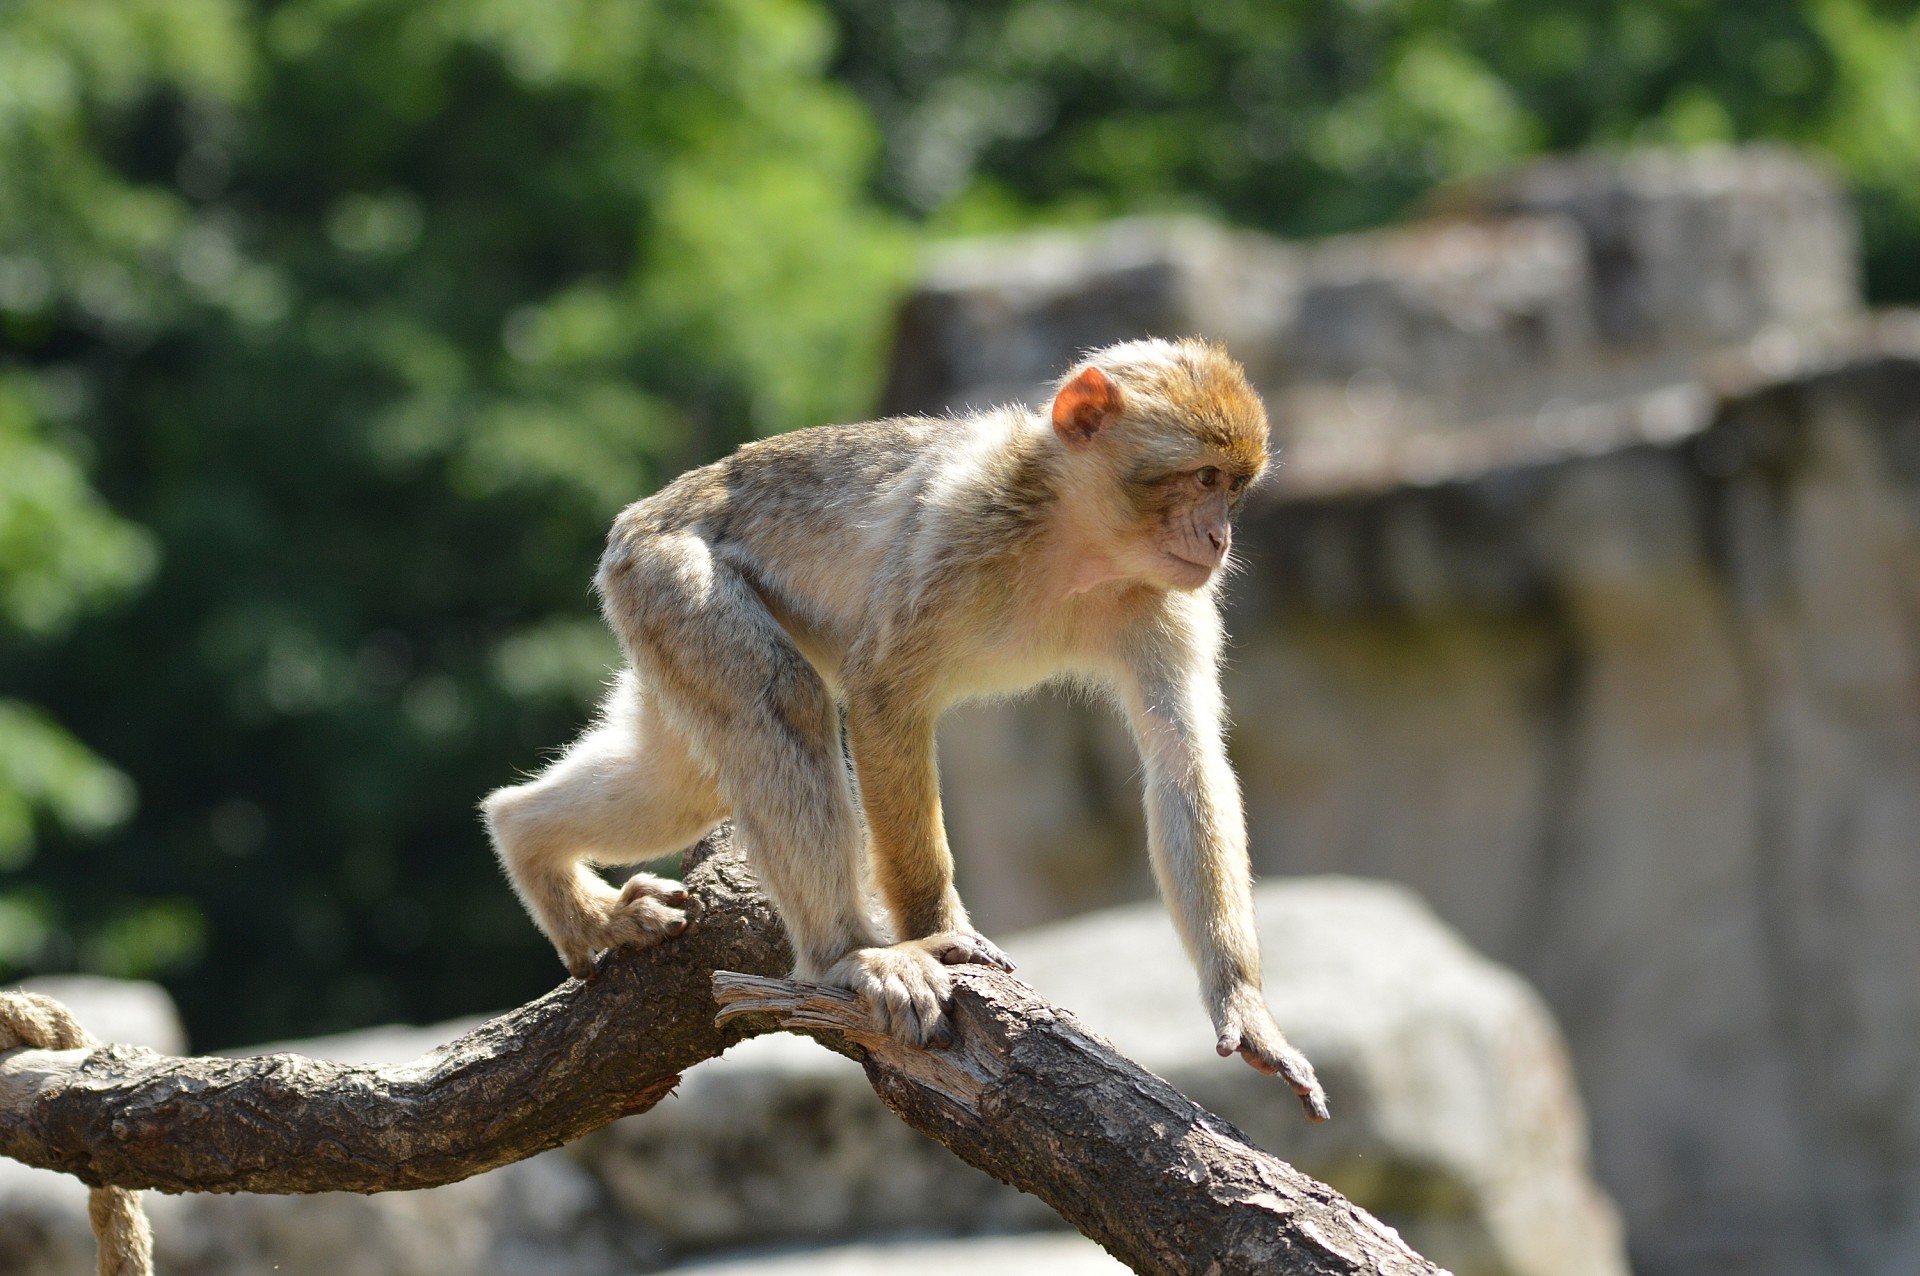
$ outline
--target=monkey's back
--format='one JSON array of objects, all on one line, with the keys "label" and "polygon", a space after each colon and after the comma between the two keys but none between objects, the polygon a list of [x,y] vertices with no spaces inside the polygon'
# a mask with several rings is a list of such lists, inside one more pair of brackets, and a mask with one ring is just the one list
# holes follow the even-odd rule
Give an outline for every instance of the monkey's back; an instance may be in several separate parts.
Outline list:
[{"label": "monkey's back", "polygon": [[938,584],[947,550],[977,539],[971,525],[996,515],[953,486],[953,475],[981,473],[981,458],[1018,450],[1024,418],[1017,409],[951,418],[905,417],[858,424],[814,427],[747,444],[727,458],[688,472],[620,513],[613,526],[597,580],[604,598],[625,569],[651,542],[693,540],[714,564],[734,569],[750,584],[814,661],[830,674],[854,642],[892,632],[930,603],[929,586]]}]

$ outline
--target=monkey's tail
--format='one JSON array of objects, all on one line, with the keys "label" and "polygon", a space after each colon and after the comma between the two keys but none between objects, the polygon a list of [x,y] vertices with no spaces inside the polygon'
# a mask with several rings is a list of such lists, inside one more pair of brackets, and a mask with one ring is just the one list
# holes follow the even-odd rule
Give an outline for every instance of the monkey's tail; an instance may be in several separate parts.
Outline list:
[{"label": "monkey's tail", "polygon": [[[112,1187],[92,1189],[89,1200],[89,1219],[96,1238],[98,1276],[152,1276],[152,1235],[138,1192]],[[0,1052],[17,1047],[57,1050],[84,1048],[96,1044],[67,1008],[48,996],[23,992],[0,992]]]}]

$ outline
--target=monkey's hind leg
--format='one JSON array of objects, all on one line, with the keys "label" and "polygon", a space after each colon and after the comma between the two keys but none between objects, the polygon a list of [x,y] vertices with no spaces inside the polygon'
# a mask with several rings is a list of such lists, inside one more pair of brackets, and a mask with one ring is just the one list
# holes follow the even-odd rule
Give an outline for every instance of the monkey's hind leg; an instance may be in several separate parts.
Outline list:
[{"label": "monkey's hind leg", "polygon": [[590,867],[589,857],[608,863],[629,863],[671,853],[695,842],[726,815],[711,780],[628,672],[623,674],[603,706],[601,720],[533,781],[495,791],[481,804],[496,852],[520,898],[576,978],[593,975],[593,953],[617,947],[646,948],[682,931],[687,923],[687,894],[680,884],[648,873],[636,873],[617,891]]},{"label": "monkey's hind leg", "polygon": [[919,941],[885,947],[867,911],[862,829],[840,745],[839,712],[828,687],[776,619],[754,585],[696,536],[639,538],[608,553],[599,582],[609,620],[622,637],[651,693],[655,688],[714,771],[719,794],[762,885],[777,907],[794,949],[796,977],[845,987],[861,995],[884,1030],[918,1045],[946,1038],[945,1004],[952,984],[946,967]]}]

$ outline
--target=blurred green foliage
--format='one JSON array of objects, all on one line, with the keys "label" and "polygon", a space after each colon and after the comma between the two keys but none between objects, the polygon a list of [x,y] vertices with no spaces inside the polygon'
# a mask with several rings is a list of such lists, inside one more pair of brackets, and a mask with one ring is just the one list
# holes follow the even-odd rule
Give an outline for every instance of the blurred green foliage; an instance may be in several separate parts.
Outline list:
[{"label": "blurred green foliage", "polygon": [[1151,208],[1196,210],[1292,236],[1323,234],[1394,219],[1439,182],[1472,176],[1542,151],[1598,146],[1687,145],[1771,138],[1823,149],[1840,161],[1866,220],[1869,287],[1879,299],[1920,299],[1920,9],[1910,0],[1163,0],[829,0],[846,33],[834,68],[871,106],[887,137],[881,188],[891,200],[949,231],[997,230],[1043,220],[1074,221]]},{"label": "blurred green foliage", "polygon": [[666,475],[759,433],[867,411],[890,310],[916,237],[1162,208],[1195,209],[1297,236],[1397,217],[1432,187],[1550,148],[1780,138],[1827,149],[1862,199],[1876,295],[1920,298],[1920,15],[1888,0],[1267,0],[8,0],[0,6],[0,689],[0,976],[67,967],[167,977],[203,1046],[500,1007],[549,987],[561,972],[488,858],[473,803],[570,737],[614,658],[586,588],[609,514]]},{"label": "blurred green foliage", "polygon": [[[877,139],[859,103],[820,73],[833,36],[824,14],[796,0],[578,0],[534,7],[506,0],[12,1],[0,9],[0,613],[0,683],[41,708],[0,703],[0,972],[64,967],[167,976],[203,1045],[510,1003],[553,983],[561,971],[498,877],[474,813],[478,797],[567,738],[615,659],[587,585],[610,514],[672,470],[766,431],[867,410],[890,299],[909,265],[906,229],[864,194]],[[50,642],[53,628],[150,568],[146,590]],[[135,780],[140,802],[130,820],[128,784],[73,743],[76,736]],[[80,478],[82,458],[111,505],[152,539],[108,514]]]}]

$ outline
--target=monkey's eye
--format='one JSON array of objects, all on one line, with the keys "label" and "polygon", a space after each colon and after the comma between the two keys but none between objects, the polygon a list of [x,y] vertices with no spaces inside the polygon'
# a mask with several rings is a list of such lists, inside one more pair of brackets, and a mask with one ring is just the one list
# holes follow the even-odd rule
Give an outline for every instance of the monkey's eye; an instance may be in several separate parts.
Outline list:
[{"label": "monkey's eye", "polygon": [[1233,492],[1238,493],[1244,490],[1247,486],[1250,480],[1250,476],[1243,474],[1237,474],[1230,481],[1230,487]]},{"label": "monkey's eye", "polygon": [[1199,469],[1194,473],[1194,477],[1202,488],[1211,489],[1217,485],[1221,474],[1217,468],[1209,466]]}]

